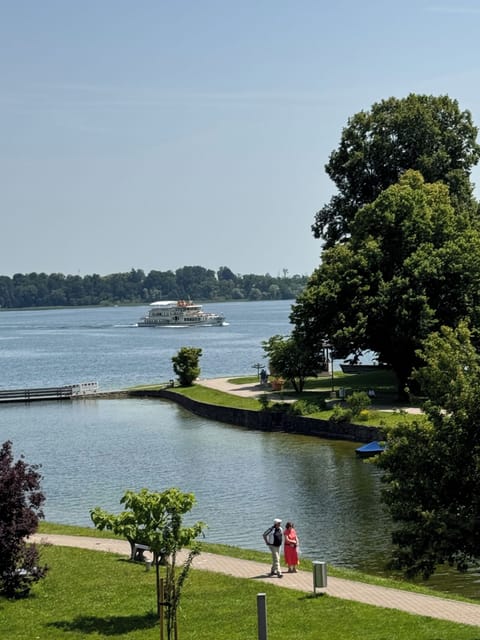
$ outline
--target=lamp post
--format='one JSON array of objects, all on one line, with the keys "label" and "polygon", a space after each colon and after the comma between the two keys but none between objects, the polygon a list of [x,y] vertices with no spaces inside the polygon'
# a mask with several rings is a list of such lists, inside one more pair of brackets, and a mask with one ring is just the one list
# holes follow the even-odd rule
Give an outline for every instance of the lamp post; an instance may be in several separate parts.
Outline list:
[{"label": "lamp post", "polygon": [[332,393],[334,393],[334,352],[332,347],[330,345],[330,357],[331,375]]},{"label": "lamp post", "polygon": [[327,367],[330,366],[331,380],[331,390],[333,395],[335,390],[334,387],[334,353],[333,346],[329,342],[325,341],[321,344],[324,350],[324,358],[327,363]]},{"label": "lamp post", "polygon": [[260,371],[263,367],[263,364],[259,363],[256,363],[251,367],[257,370],[257,378],[259,381],[260,377]]}]

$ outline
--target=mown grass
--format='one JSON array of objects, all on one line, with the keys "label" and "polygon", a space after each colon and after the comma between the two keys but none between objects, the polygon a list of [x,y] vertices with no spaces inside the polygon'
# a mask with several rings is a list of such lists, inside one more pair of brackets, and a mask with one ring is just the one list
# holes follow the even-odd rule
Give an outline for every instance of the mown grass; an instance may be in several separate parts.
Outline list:
[{"label": "mown grass", "polygon": [[[354,581],[430,595],[471,602],[478,604],[478,601],[461,596],[457,594],[439,592],[421,584],[405,581],[400,573],[393,573],[388,577],[366,574],[357,570],[332,566],[328,565],[328,575]],[[202,550],[208,552],[240,559],[249,560],[269,564],[271,560],[270,552],[265,552],[240,548],[223,544],[202,542]],[[107,531],[101,532],[92,527],[85,527],[41,521],[39,527],[38,533],[50,534],[123,539]],[[301,569],[305,571],[312,571],[312,560],[302,556]]]},{"label": "mown grass", "polygon": [[[345,640],[361,638],[365,640],[410,640],[413,636],[417,640],[479,640],[478,628],[428,618],[337,599],[329,596],[298,592],[250,579],[240,579],[193,569],[185,586],[179,617],[179,639],[184,640],[244,640],[257,637],[257,596],[258,592],[266,593],[269,637],[285,636],[292,640]],[[7,640],[46,639],[51,640],[97,638],[150,640],[159,637],[155,599],[155,571],[146,572],[143,565],[113,554],[69,548],[46,546],[42,551],[42,558],[50,567],[47,578],[36,585],[30,598],[17,601],[0,600],[0,637]]]},{"label": "mown grass", "polygon": [[[335,372],[335,388],[344,387],[347,392],[375,390],[376,396],[367,415],[362,418],[353,418],[352,422],[374,426],[391,427],[400,421],[411,422],[419,418],[404,411],[409,405],[398,400],[395,377],[392,372],[384,369],[380,372],[370,372],[359,374],[344,374],[340,372]],[[296,394],[293,389],[287,386],[283,391],[272,393],[269,389],[265,389],[265,393],[275,402],[303,400],[313,404],[321,405],[325,402],[326,408],[311,413],[308,417],[327,420],[332,418],[334,404],[331,397],[332,384],[331,377],[307,378],[304,391],[300,394]],[[216,405],[256,411],[263,409],[257,398],[247,398],[213,389],[197,384],[190,387],[175,387],[173,391],[197,401]],[[258,381],[256,375],[238,378],[233,378],[228,381],[233,384],[256,384]],[[387,407],[395,411],[385,411]]]}]

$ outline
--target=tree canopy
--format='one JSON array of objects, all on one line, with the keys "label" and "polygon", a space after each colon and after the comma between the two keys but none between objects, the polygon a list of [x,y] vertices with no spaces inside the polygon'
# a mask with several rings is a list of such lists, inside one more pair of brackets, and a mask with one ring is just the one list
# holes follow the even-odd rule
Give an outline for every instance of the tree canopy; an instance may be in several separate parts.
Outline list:
[{"label": "tree canopy", "polygon": [[315,237],[324,238],[330,247],[350,234],[350,224],[360,208],[376,199],[380,193],[399,180],[400,176],[408,169],[418,170],[430,184],[442,180],[449,188],[456,208],[471,207],[472,187],[470,180],[471,168],[480,160],[480,147],[476,141],[477,129],[473,124],[470,112],[460,110],[458,102],[447,96],[434,96],[411,94],[402,99],[393,97],[374,104],[369,111],[361,111],[350,118],[342,133],[340,144],[332,153],[325,169],[339,191],[317,212],[312,229]]},{"label": "tree canopy", "polygon": [[190,386],[199,375],[201,370],[199,364],[199,360],[202,354],[202,349],[195,347],[182,347],[173,358],[172,356],[173,369],[178,378],[179,384],[182,386]]},{"label": "tree canopy", "polygon": [[301,393],[304,387],[306,376],[316,376],[318,372],[320,356],[319,354],[310,350],[307,345],[303,345],[300,341],[291,336],[286,336],[276,335],[261,343],[269,361],[270,374],[278,375],[283,377],[290,382],[296,392]]},{"label": "tree canopy", "polygon": [[425,338],[443,325],[454,326],[464,318],[470,318],[475,326],[480,326],[480,235],[476,225],[471,225],[466,215],[456,214],[448,189],[443,183],[426,184],[419,172],[407,171],[398,182],[382,192],[374,202],[361,208],[350,224],[351,234],[349,239],[324,251],[322,263],[312,276],[305,290],[293,308],[292,317],[298,335],[307,336],[307,343],[318,345],[327,339],[333,343],[338,356],[343,357],[369,349],[376,353],[380,361],[392,366],[397,375],[402,390],[413,368],[419,364],[417,351]]},{"label": "tree canopy", "polygon": [[146,275],[142,269],[132,269],[128,272],[105,275],[94,274],[82,276],[78,275],[65,275],[61,273],[44,273],[14,274],[11,278],[7,276],[0,276],[0,307],[7,308],[95,305],[131,303],[149,303],[156,300],[182,299],[207,300],[256,300],[293,299],[304,287],[308,278],[304,275],[287,276],[286,269],[281,276],[247,274],[245,275],[235,274],[226,266],[221,266],[217,272],[200,266],[186,266],[173,271],[152,270]]},{"label": "tree canopy", "polygon": [[473,327],[480,327],[480,222],[478,202],[474,199],[470,171],[480,158],[480,146],[476,143],[477,130],[468,111],[461,111],[456,101],[446,96],[435,97],[412,94],[403,99],[392,98],[373,105],[370,111],[355,114],[343,131],[339,148],[333,152],[326,169],[339,191],[316,215],[313,233],[325,240],[320,266],[315,270],[293,308],[291,319],[295,327],[293,335],[312,347],[326,341],[332,345],[339,357],[357,356],[366,350],[375,352],[380,362],[392,366],[398,377],[400,390],[404,388],[413,367],[420,364],[417,352],[423,340],[443,325],[454,326],[467,317]]},{"label": "tree canopy", "polygon": [[426,339],[421,357],[426,364],[414,373],[429,400],[425,405],[426,417],[420,418],[413,424],[399,424],[388,433],[388,446],[377,460],[378,466],[384,471],[382,496],[391,513],[395,526],[392,536],[395,547],[392,566],[404,570],[409,577],[418,574],[428,577],[434,572],[439,564],[448,563],[466,571],[469,563],[480,558],[480,499],[478,491],[480,480],[480,402],[480,358],[471,341],[471,333],[465,323],[460,323],[458,328],[443,327]]}]

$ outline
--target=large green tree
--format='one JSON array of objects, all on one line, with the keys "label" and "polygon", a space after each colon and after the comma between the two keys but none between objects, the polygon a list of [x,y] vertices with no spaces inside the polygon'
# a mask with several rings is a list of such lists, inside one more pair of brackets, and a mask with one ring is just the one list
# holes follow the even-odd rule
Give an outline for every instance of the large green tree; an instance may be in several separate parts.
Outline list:
[{"label": "large green tree", "polygon": [[[400,389],[404,386],[413,365],[417,363],[415,352],[423,338],[442,324],[453,325],[462,317],[469,317],[477,324],[478,252],[479,205],[474,198],[470,172],[480,157],[477,133],[469,112],[460,110],[458,103],[447,96],[410,95],[405,98],[388,98],[353,116],[344,128],[338,148],[332,152],[325,169],[339,190],[316,215],[312,229],[315,236],[325,240],[321,265],[314,273],[293,310],[294,334],[312,346],[327,341],[335,348],[338,356],[359,355],[364,349],[376,352],[379,360],[393,366],[398,376]],[[417,188],[412,177],[407,185],[402,178],[414,169],[430,187]]]},{"label": "large green tree", "polygon": [[420,364],[417,352],[423,339],[443,325],[454,326],[464,318],[470,318],[474,326],[480,326],[480,234],[466,212],[456,213],[446,184],[438,182],[433,184],[425,183],[419,171],[407,171],[398,182],[381,193],[374,202],[361,208],[350,224],[351,234],[349,239],[324,251],[322,263],[312,276],[304,293],[299,296],[291,315],[296,335],[302,335],[308,344],[318,345],[327,340],[332,342],[339,358],[369,349],[377,353],[379,360],[392,366],[397,375],[400,391],[405,387],[413,367]]},{"label": "large green tree", "polygon": [[411,424],[400,424],[388,433],[388,447],[376,462],[383,471],[383,499],[389,507],[395,526],[392,536],[395,547],[392,564],[410,576],[418,574],[428,577],[434,572],[439,564],[449,563],[464,571],[470,562],[480,558],[480,496],[478,490],[480,481],[480,361],[477,350],[472,346],[470,331],[463,322],[455,330],[445,326],[425,340],[422,359],[427,365],[414,372],[429,400],[425,405],[426,417]]},{"label": "large green tree", "polygon": [[369,111],[362,111],[354,115],[343,130],[339,146],[332,152],[325,170],[336,186],[338,191],[316,215],[312,229],[315,236],[326,240],[327,246],[331,246],[349,236],[351,223],[360,207],[373,201],[389,186],[396,183],[404,172],[409,169],[419,170],[427,182],[442,181],[448,185],[456,208],[471,208],[472,202],[471,167],[476,165],[480,157],[480,146],[476,143],[477,129],[473,124],[470,112],[460,110],[458,103],[447,96],[434,96],[411,94],[401,99],[393,97],[374,104]]}]

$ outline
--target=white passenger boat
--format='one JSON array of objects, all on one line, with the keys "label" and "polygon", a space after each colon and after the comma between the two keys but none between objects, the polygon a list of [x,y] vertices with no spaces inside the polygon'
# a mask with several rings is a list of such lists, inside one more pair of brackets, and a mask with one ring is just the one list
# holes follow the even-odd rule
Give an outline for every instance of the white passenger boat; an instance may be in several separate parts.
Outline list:
[{"label": "white passenger boat", "polygon": [[166,326],[176,327],[199,326],[220,326],[224,324],[225,319],[223,315],[215,313],[203,311],[202,305],[193,303],[189,301],[181,300],[179,301],[159,301],[151,303],[148,313],[138,322],[137,326],[145,327]]}]

